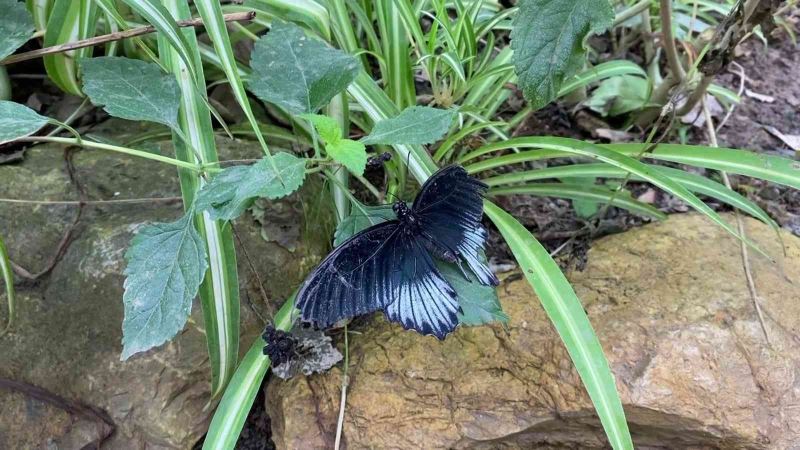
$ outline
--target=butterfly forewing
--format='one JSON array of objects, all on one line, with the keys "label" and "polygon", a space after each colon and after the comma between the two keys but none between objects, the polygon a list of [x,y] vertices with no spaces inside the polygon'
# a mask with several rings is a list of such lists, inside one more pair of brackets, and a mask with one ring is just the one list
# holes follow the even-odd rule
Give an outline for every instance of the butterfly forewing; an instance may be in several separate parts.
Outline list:
[{"label": "butterfly forewing", "polygon": [[340,320],[371,312],[383,308],[393,301],[391,263],[394,248],[398,245],[396,241],[400,236],[400,224],[396,221],[389,221],[369,228],[355,235],[336,248],[317,268],[304,283],[297,295],[297,307],[301,312],[301,318],[320,328],[327,328]]},{"label": "butterfly forewing", "polygon": [[446,250],[461,257],[484,285],[497,285],[499,281],[483,261],[481,255],[487,236],[486,232],[481,223],[483,208],[483,195],[488,187],[483,182],[470,176],[462,167],[453,165],[443,168],[433,175],[423,186],[422,190],[413,203],[412,212],[419,221],[423,238],[430,240],[433,246]]}]

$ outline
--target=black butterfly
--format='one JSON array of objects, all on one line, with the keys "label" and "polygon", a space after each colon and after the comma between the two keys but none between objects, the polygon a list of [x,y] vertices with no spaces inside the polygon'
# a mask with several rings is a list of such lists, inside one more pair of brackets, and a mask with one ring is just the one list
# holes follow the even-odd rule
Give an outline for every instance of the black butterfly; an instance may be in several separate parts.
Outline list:
[{"label": "black butterfly", "polygon": [[461,264],[463,259],[481,284],[497,286],[498,280],[479,256],[488,235],[480,223],[483,210],[482,197],[488,187],[483,182],[469,176],[463,167],[452,165],[438,171],[427,180],[410,209],[403,201],[392,205],[398,219],[381,223],[357,233],[330,253],[304,283],[297,295],[296,305],[301,312],[301,319],[320,328],[326,328],[343,319],[383,309],[389,320],[398,322],[406,329],[410,329],[442,339],[457,326],[460,308],[455,291],[438,271],[432,256],[458,265],[465,277],[470,280]]}]

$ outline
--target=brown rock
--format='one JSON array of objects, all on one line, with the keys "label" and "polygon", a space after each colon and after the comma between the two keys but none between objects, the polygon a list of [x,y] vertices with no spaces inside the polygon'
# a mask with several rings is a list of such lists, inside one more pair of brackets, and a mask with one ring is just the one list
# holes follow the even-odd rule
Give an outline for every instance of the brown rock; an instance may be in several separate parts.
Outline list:
[{"label": "brown rock", "polygon": [[[30,384],[74,402],[80,402],[108,413],[117,430],[104,448],[121,449],[160,448],[190,448],[206,432],[212,409],[205,408],[210,400],[210,372],[201,311],[197,301],[185,329],[170,343],[120,362],[124,255],[135,229],[149,222],[175,220],[183,211],[181,203],[146,202],[133,205],[87,205],[67,250],[51,272],[36,282],[18,285],[18,319],[11,333],[0,337],[0,377]],[[80,448],[98,438],[97,423],[14,389],[6,389],[0,382],[0,449],[33,448]],[[82,150],[73,155],[74,174],[90,200],[147,197],[166,197],[180,195],[174,167],[109,153]],[[236,226],[274,308],[292,291],[326,248],[328,232],[317,232],[320,220],[309,224],[308,236],[291,247],[262,239],[262,227],[252,216],[243,216]],[[33,272],[43,270],[77,211],[75,206],[11,205],[0,203],[0,230],[13,260]],[[29,150],[22,165],[0,165],[0,197],[42,200],[77,200],[78,193],[65,168],[62,147],[42,144]],[[242,254],[238,259],[242,302],[240,351],[245,352],[264,326],[254,310],[268,316],[260,291]],[[284,200],[294,207],[281,207],[269,201],[260,205],[259,214],[268,217],[278,210],[287,221],[303,224],[300,196]],[[258,146],[245,142],[220,141],[220,152],[224,159],[254,158],[262,154]],[[305,202],[318,193],[310,181],[304,188]],[[170,154],[169,144],[161,143],[161,153]],[[130,131],[139,125],[125,123]]]},{"label": "brown rock", "polygon": [[[667,221],[595,241],[585,270],[568,275],[595,328],[613,370],[637,448],[798,448],[800,429],[800,285],[790,280],[800,280],[800,240],[782,232],[787,252],[784,262],[786,277],[762,256],[752,256],[752,265],[774,347],[767,346],[755,314],[743,273],[738,242],[699,215],[676,215]],[[564,348],[526,281],[506,281],[499,289],[504,308],[511,318],[509,334],[500,327],[462,328],[443,342],[406,332],[378,317],[351,339],[351,366],[344,435],[348,448],[603,448],[608,445],[594,411]],[[327,448],[333,442],[342,373],[338,367],[328,374],[282,381],[273,378],[267,389],[267,407],[272,420],[274,439],[279,449]],[[749,235],[773,255],[781,255],[775,232],[749,218],[746,222]]]}]

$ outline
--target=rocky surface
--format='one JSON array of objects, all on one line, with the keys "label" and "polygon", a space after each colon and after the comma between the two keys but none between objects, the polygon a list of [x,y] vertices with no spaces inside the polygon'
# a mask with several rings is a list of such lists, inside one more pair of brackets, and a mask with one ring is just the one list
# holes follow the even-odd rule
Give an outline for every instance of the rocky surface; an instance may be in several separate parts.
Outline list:
[{"label": "rocky surface", "polygon": [[[622,398],[636,446],[643,449],[718,448],[789,449],[800,443],[800,252],[800,240],[783,232],[786,251],[782,270],[758,255],[752,258],[756,286],[763,303],[773,347],[766,344],[745,281],[738,242],[698,215],[677,215],[663,223],[651,225],[594,242],[584,271],[569,274],[608,356]],[[563,346],[526,281],[513,276],[500,285],[501,301],[511,319],[508,333],[500,327],[462,328],[442,342],[404,331],[376,316],[350,340],[350,382],[343,435],[347,448],[605,448],[607,444],[587,396]],[[331,373],[283,381],[273,378],[267,389],[267,408],[273,424],[273,438],[278,449],[329,448],[334,440],[342,371],[337,367]],[[782,255],[774,230],[748,219],[746,225],[749,235],[775,256]]]},{"label": "rocky surface", "polygon": [[[19,278],[18,320],[11,333],[0,339],[0,448],[81,448],[110,430],[100,418],[106,413],[116,430],[103,448],[189,448],[205,433],[211,412],[204,409],[210,398],[210,371],[200,308],[197,303],[187,326],[170,344],[120,362],[124,253],[135,230],[150,221],[171,221],[182,214],[182,203],[153,201],[133,204],[94,204],[85,207],[63,256],[48,274],[31,283]],[[46,200],[79,200],[81,188],[88,200],[179,196],[175,168],[145,160],[97,151],[78,150],[72,156],[73,178],[66,167],[63,146],[41,145],[28,151],[24,163],[0,165],[0,198]],[[307,186],[304,193],[279,203],[259,202],[258,217],[276,213],[302,228],[303,241],[288,246],[263,240],[272,237],[251,214],[236,223],[237,231],[247,248],[271,301],[279,305],[320,257],[327,244],[314,236],[328,236],[328,232],[315,232],[317,225],[302,226],[303,199],[315,198],[313,186]],[[33,274],[47,267],[66,229],[75,221],[77,205],[11,205],[0,202],[0,230],[13,261]],[[242,304],[241,351],[245,351],[264,326],[258,315],[269,317],[252,272],[240,253],[239,264]],[[258,158],[261,150],[247,142],[218,141],[223,159]],[[44,401],[25,386],[39,387],[46,393]],[[129,134],[141,132],[134,123],[124,123]],[[170,155],[169,144],[162,144],[153,150]],[[3,379],[26,384],[11,388]],[[273,241],[286,241],[286,237],[274,236]]]}]

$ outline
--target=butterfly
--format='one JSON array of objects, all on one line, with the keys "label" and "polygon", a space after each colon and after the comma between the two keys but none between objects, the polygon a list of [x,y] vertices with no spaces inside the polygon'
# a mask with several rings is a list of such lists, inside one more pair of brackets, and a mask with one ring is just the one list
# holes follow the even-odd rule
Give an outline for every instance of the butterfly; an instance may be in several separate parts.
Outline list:
[{"label": "butterfly", "polygon": [[463,262],[481,284],[495,286],[500,284],[481,256],[488,235],[481,222],[486,184],[470,176],[462,166],[450,165],[439,170],[425,182],[410,208],[405,202],[399,201],[392,205],[397,218],[370,227],[354,235],[332,251],[308,277],[297,293],[296,307],[301,311],[301,319],[321,329],[327,328],[343,319],[382,310],[390,321],[398,322],[405,328],[442,339],[457,327],[460,308],[455,290],[438,271],[433,257],[456,265],[469,281]]}]

